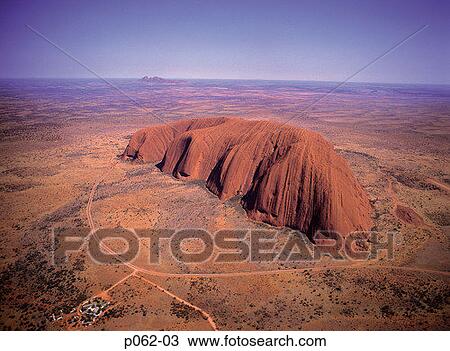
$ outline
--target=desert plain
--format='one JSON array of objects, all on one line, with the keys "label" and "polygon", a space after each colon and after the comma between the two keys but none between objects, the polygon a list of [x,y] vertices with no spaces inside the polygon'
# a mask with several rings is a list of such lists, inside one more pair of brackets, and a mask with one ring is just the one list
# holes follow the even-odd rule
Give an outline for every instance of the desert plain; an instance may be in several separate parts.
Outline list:
[{"label": "desert plain", "polygon": [[[111,85],[97,80],[0,80],[0,113],[1,153],[0,182],[2,219],[0,225],[0,330],[430,330],[449,330],[450,265],[450,86],[349,83],[328,94],[337,83],[212,80],[154,81],[133,79],[111,80]],[[176,261],[162,250],[162,261],[158,266],[149,265],[144,252],[131,264],[101,265],[93,261],[84,249],[71,253],[66,263],[53,264],[53,228],[201,228],[213,233],[221,229],[274,229],[271,225],[249,219],[237,196],[223,201],[208,190],[204,181],[186,181],[161,172],[155,163],[133,162],[117,158],[124,152],[132,134],[141,128],[185,119],[208,117],[238,117],[243,119],[276,121],[320,133],[346,161],[370,201],[371,230],[380,234],[394,233],[392,258],[382,254],[368,261],[338,261],[325,257],[316,261],[287,261],[189,264]],[[280,244],[290,228],[278,228]],[[187,245],[186,250],[198,250],[194,242]],[[305,236],[306,245],[315,245]]]}]

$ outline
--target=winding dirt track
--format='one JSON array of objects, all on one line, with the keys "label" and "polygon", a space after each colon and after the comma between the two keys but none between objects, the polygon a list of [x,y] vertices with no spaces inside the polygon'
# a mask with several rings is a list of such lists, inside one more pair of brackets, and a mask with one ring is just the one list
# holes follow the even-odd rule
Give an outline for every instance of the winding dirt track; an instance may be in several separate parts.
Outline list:
[{"label": "winding dirt track", "polygon": [[[359,262],[351,264],[341,265],[336,265],[325,267],[309,267],[288,269],[232,272],[216,273],[168,273],[145,269],[128,262],[121,262],[133,271],[107,289],[94,296],[99,296],[106,294],[114,288],[127,280],[130,276],[135,276],[151,285],[162,292],[202,314],[208,322],[213,330],[220,330],[210,314],[198,306],[194,305],[152,281],[136,273],[143,273],[154,276],[167,278],[174,277],[183,278],[220,277],[236,277],[256,275],[264,275],[286,273],[291,273],[309,271],[322,271],[332,269],[374,269],[395,270],[409,272],[436,274],[446,276],[450,276],[450,272],[404,266],[386,266],[366,264]],[[95,232],[96,228],[92,215],[92,206],[96,191],[99,186],[106,176],[105,174],[92,186],[86,208],[86,213],[89,226],[92,229],[87,239],[91,236],[99,242]],[[101,241],[99,243],[102,249],[111,254],[117,253]],[[119,161],[115,161],[110,169],[114,168]]]},{"label": "winding dirt track", "polygon": [[[132,269],[132,273],[124,277],[107,289],[94,296],[108,295],[109,291],[110,291],[120,284],[126,281],[130,276],[136,276],[145,282],[164,293],[173,298],[179,302],[184,304],[202,314],[208,322],[213,330],[219,330],[211,315],[200,307],[194,305],[152,281],[135,273],[142,271],[140,268],[128,262],[122,262],[128,267]],[[106,173],[93,185],[91,189],[86,209],[86,214],[91,231],[88,237],[92,236],[95,240],[99,241],[99,240],[95,233],[96,227],[92,215],[92,206],[94,197],[99,184],[105,179]],[[100,246],[106,251],[111,254],[115,254],[116,252],[102,242],[99,242]],[[111,169],[115,167],[119,161],[114,161]]]},{"label": "winding dirt track", "polygon": [[216,324],[210,314],[209,314],[204,310],[192,304],[176,295],[156,284],[150,280],[138,275],[136,276],[140,278],[140,279],[150,284],[154,287],[158,289],[168,295],[180,302],[184,304],[201,313],[206,319],[213,329],[214,330],[218,330],[218,328]]}]

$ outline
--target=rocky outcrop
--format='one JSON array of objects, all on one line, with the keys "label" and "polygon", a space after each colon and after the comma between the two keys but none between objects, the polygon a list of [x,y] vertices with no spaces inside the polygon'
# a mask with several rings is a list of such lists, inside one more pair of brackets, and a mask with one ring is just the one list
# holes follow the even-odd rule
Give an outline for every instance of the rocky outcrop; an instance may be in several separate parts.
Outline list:
[{"label": "rocky outcrop", "polygon": [[166,125],[154,126],[137,131],[132,137],[123,155],[124,158],[138,159],[147,162],[158,162],[161,170],[178,178],[206,180],[207,188],[224,200],[238,195],[242,195],[242,204],[250,218],[277,226],[286,226],[297,229],[311,236],[317,229],[334,230],[346,234],[352,231],[369,229],[371,225],[370,213],[371,209],[366,194],[353,175],[345,160],[334,151],[333,146],[317,133],[304,129],[268,121],[248,120],[224,117],[184,120]]},{"label": "rocky outcrop", "polygon": [[394,212],[397,217],[403,222],[414,226],[422,226],[425,224],[421,216],[418,214],[412,209],[408,207],[398,204],[396,207]]},{"label": "rocky outcrop", "polygon": [[176,83],[180,81],[167,79],[155,76],[151,77],[147,76],[145,76],[141,78],[141,82],[142,81],[149,83],[159,84],[166,83]]}]

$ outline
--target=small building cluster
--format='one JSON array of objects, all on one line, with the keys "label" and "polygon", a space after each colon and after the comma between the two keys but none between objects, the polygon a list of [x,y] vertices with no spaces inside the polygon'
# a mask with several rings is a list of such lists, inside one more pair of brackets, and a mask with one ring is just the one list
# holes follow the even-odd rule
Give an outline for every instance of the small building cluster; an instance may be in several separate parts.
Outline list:
[{"label": "small building cluster", "polygon": [[81,317],[81,325],[89,325],[93,323],[95,319],[105,312],[107,308],[111,305],[111,302],[104,300],[100,298],[96,297],[82,305],[80,309]]}]

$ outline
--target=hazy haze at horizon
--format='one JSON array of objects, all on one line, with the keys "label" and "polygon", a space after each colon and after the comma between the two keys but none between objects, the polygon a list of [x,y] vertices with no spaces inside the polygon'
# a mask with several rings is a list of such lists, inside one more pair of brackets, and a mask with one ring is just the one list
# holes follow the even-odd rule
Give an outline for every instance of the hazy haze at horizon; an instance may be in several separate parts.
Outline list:
[{"label": "hazy haze at horizon", "polygon": [[100,75],[112,78],[124,78],[154,75],[172,78],[191,78],[341,81],[425,24],[430,25],[425,30],[354,78],[355,82],[416,83],[450,83],[450,47],[447,42],[450,26],[446,20],[450,13],[450,4],[445,1],[375,1],[368,3],[353,1],[336,2],[290,1],[231,1],[224,3],[209,1],[160,1],[106,2],[68,1],[3,1],[0,6],[0,78],[50,77],[59,78],[94,78],[91,74],[27,28],[27,24],[42,33]]}]

